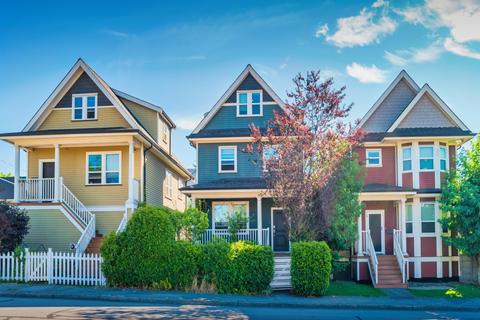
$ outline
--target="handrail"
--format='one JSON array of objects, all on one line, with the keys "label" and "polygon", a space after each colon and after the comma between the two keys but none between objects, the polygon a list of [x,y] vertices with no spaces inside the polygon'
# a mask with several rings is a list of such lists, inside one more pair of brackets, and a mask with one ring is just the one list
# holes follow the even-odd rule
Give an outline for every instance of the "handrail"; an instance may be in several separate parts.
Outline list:
[{"label": "handrail", "polygon": [[96,215],[92,214],[93,217],[88,224],[85,229],[81,236],[76,245],[76,251],[77,255],[82,255],[85,251],[94,235],[95,235],[95,216]]},{"label": "handrail", "polygon": [[127,214],[125,213],[122,219],[122,221],[121,221],[117,230],[116,233],[117,235],[120,231],[121,232],[125,229],[127,222]]},{"label": "handrail", "polygon": [[94,217],[94,216],[83,204],[63,183],[63,178],[60,178],[61,190],[60,198],[63,204],[65,204],[81,221],[86,227]]},{"label": "handrail", "polygon": [[369,256],[370,256],[373,266],[375,274],[374,284],[378,284],[378,261],[374,246],[371,237],[370,231],[369,229],[366,233],[366,251]]},{"label": "handrail", "polygon": [[403,254],[400,243],[399,238],[400,235],[401,237],[401,230],[395,230],[394,228],[393,232],[394,244],[394,254],[396,255],[397,261],[399,264],[402,276],[402,283],[406,283],[406,261]]}]

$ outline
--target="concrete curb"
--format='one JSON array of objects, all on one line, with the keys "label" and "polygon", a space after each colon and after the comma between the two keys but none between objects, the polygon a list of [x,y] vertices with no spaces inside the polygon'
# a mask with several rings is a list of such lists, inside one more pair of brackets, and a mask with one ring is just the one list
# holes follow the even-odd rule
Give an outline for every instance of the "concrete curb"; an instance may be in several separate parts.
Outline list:
[{"label": "concrete curb", "polygon": [[457,311],[480,311],[480,302],[473,305],[464,305],[468,299],[460,299],[463,303],[452,305],[448,304],[441,299],[400,299],[378,298],[369,298],[369,303],[360,303],[353,301],[352,297],[328,297],[328,300],[320,300],[323,298],[305,298],[308,302],[303,301],[293,302],[280,301],[276,297],[274,301],[256,301],[248,297],[238,296],[238,299],[227,300],[206,298],[191,299],[187,298],[155,297],[151,297],[139,295],[126,295],[119,292],[113,292],[109,294],[104,293],[96,294],[93,292],[89,293],[47,292],[39,292],[18,290],[14,292],[10,292],[0,291],[0,297],[63,299],[69,299],[92,300],[153,303],[175,305],[195,305],[218,306],[247,307],[265,307],[288,308],[349,309],[404,310]]}]

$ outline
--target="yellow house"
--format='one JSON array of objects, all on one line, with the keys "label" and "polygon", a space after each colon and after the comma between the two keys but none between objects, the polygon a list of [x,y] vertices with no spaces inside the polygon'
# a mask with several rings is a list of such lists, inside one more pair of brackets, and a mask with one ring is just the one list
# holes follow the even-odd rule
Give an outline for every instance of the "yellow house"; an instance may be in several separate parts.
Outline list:
[{"label": "yellow house", "polygon": [[[186,207],[187,199],[178,189],[194,178],[172,153],[171,130],[176,128],[174,123],[161,108],[108,86],[83,60],[79,59],[73,67],[21,132],[0,134],[1,139],[15,146],[15,158],[14,203],[27,210],[30,217],[30,230],[25,240],[26,245],[34,249],[40,247],[51,248],[55,251],[75,250],[79,253],[84,253],[94,237],[100,237],[114,230],[123,229],[131,213],[140,201],[182,210]],[[25,179],[19,178],[21,149],[27,152],[27,174]],[[98,249],[98,245],[90,245],[90,251]]]}]

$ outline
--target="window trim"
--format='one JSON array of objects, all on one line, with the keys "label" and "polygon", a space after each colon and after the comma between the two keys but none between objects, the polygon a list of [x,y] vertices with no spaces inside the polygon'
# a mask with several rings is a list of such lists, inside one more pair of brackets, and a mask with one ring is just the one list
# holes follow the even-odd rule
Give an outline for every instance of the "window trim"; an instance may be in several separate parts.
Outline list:
[{"label": "window trim", "polygon": [[[435,146],[433,145],[419,145],[418,148],[418,166],[419,172],[431,172],[435,171]],[[430,158],[421,157],[420,150],[422,148],[432,148],[433,154],[434,155]],[[433,163],[433,168],[431,169],[421,169],[421,168],[420,164],[421,160],[429,160],[427,159],[431,159]]]},{"label": "window trim", "polygon": [[[382,149],[378,148],[374,149],[366,149],[365,157],[366,161],[366,167],[382,167]],[[378,156],[379,162],[379,164],[369,164],[369,160],[368,153],[370,152],[378,152],[379,154],[379,158]],[[371,158],[374,159],[378,159],[376,158]]]},{"label": "window trim", "polygon": [[[165,190],[166,188],[165,197],[168,199],[172,200],[173,198],[173,176],[171,171],[167,169],[165,169]],[[169,194],[170,192],[170,196]]]},{"label": "window trim", "polygon": [[[87,93],[83,94],[72,94],[72,107],[71,105],[72,113],[72,117],[71,121],[93,121],[98,120],[98,93]],[[87,112],[88,108],[86,103],[84,103],[86,99],[83,98],[87,97],[91,97],[92,96],[96,97],[95,98],[95,104],[94,108],[95,116],[94,118],[87,118]],[[75,98],[78,97],[82,97],[82,119],[75,119]]]},{"label": "window trim", "polygon": [[[237,90],[236,95],[236,116],[239,117],[263,117],[263,90]],[[252,104],[251,94],[254,93],[260,93],[260,113],[258,114],[252,114],[252,108],[253,102]],[[247,94],[247,114],[245,115],[241,115],[239,109],[240,105],[239,100],[239,95],[245,93]],[[249,100],[248,96],[251,96]]]},{"label": "window trim", "polygon": [[167,125],[163,122],[162,121],[163,125],[163,141],[166,143],[168,143],[168,129]]},{"label": "window trim", "polygon": [[[183,178],[182,180],[180,176],[178,179],[178,189],[182,188],[183,187],[184,187],[184,183]],[[178,192],[178,198],[182,200],[183,202],[183,195],[181,191],[179,189]],[[181,184],[182,186],[180,186]]]},{"label": "window trim", "polygon": [[267,145],[263,148],[262,155],[262,167],[264,172],[268,172],[267,168],[266,167],[265,160],[264,162],[265,158],[265,152],[267,148],[277,148],[280,146],[277,144],[275,145]]},{"label": "window trim", "polygon": [[[435,236],[437,235],[437,209],[436,203],[431,201],[427,201],[429,202],[421,202],[420,205],[420,234],[423,235],[428,236],[426,235]],[[434,219],[432,220],[422,220],[422,213],[421,208],[422,210],[422,205],[433,205],[434,211]],[[423,232],[423,222],[434,223],[434,232]]]},{"label": "window trim", "polygon": [[[216,222],[215,217],[216,219],[215,210],[215,205],[228,205],[228,212],[230,216],[233,212],[233,205],[245,204],[246,206],[247,222],[246,226],[246,230],[251,229],[249,228],[250,218],[249,205],[249,201],[216,201],[212,202],[212,230],[228,230],[228,228],[226,229],[216,229],[215,226]],[[239,232],[239,234],[246,234],[243,232]]]},{"label": "window trim", "polygon": [[[122,183],[122,151],[100,151],[98,152],[86,152],[86,161],[85,182],[85,186],[104,186],[121,185]],[[118,154],[119,156],[119,182],[117,183],[106,183],[106,155],[108,155],[109,154]],[[102,183],[98,184],[92,184],[88,182],[90,170],[89,172],[89,163],[88,161],[89,155],[102,155],[102,166],[101,177]]]},{"label": "window trim", "polygon": [[[218,146],[218,173],[237,173],[237,146]],[[234,149],[234,170],[230,170],[226,171],[227,170],[221,170],[221,160],[222,162],[221,155],[221,150],[224,149]]]},{"label": "window trim", "polygon": [[[447,146],[442,146],[440,145],[438,150],[439,156],[439,163],[440,167],[439,168],[440,172],[444,172],[448,171],[447,166],[448,151]],[[441,155],[441,149],[444,149],[445,151],[445,158],[442,158]],[[445,170],[442,170],[442,164],[441,166],[442,160],[445,161]]]},{"label": "window trim", "polygon": [[[406,237],[412,237],[414,234],[414,230],[415,230],[414,226],[413,215],[413,203],[406,203],[405,206],[405,233]],[[407,207],[410,207],[412,212],[412,219],[411,221],[407,221]],[[407,229],[406,225],[409,223],[411,223],[412,227],[412,231],[411,233],[407,233]]]},{"label": "window trim", "polygon": [[[401,148],[402,152],[402,173],[411,172],[413,172],[413,146],[406,146],[408,147],[403,147]],[[411,165],[411,169],[409,170],[404,170],[404,166],[403,165],[404,161],[410,161]],[[403,151],[406,149],[410,149],[410,158],[404,158],[403,153]]]}]

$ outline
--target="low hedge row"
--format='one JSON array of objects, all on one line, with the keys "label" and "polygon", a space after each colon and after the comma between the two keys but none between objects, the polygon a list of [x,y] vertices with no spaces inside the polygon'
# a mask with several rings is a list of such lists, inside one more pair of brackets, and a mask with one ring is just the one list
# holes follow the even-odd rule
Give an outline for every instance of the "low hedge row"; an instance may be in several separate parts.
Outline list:
[{"label": "low hedge row", "polygon": [[267,291],[274,274],[274,261],[273,250],[268,246],[257,245],[249,242],[243,242],[229,243],[224,240],[217,240],[205,245],[183,241],[175,241],[175,230],[170,216],[171,210],[162,207],[146,205],[136,210],[127,224],[125,230],[117,235],[113,232],[107,236],[100,249],[103,259],[102,270],[109,284],[117,286],[151,287],[162,289],[182,289],[189,288],[195,280],[201,279],[215,285],[217,292],[224,293],[261,293]]}]

